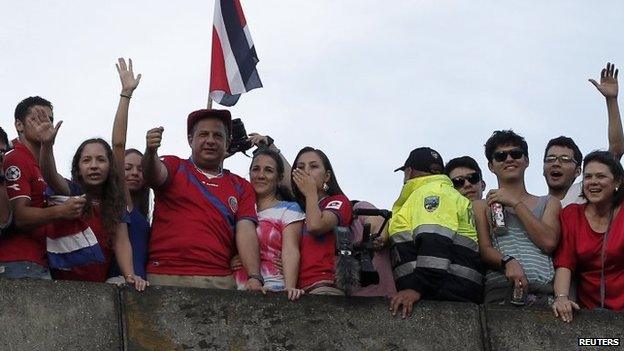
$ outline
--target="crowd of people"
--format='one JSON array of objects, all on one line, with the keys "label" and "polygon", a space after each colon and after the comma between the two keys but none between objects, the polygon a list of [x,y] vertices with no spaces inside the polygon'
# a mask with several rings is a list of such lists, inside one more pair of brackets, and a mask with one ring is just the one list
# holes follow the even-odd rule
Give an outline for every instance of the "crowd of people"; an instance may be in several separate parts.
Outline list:
[{"label": "crowd of people", "polygon": [[[499,185],[485,194],[486,185],[478,162],[468,155],[445,162],[439,153],[428,147],[415,148],[398,170],[405,176],[388,225],[378,216],[358,216],[354,209],[375,209],[371,203],[349,199],[343,192],[327,154],[313,147],[303,147],[290,165],[270,136],[251,133],[247,140],[256,147],[249,169],[249,181],[223,168],[232,134],[232,118],[228,110],[202,109],[188,114],[187,132],[191,155],[187,158],[159,154],[164,127],[147,130],[145,152],[126,147],[129,104],[142,75],[135,76],[132,61],[118,60],[117,68],[122,87],[112,129],[111,144],[100,138],[85,139],[73,155],[69,179],[61,175],[55,164],[54,144],[62,122],[54,123],[53,104],[38,96],[25,98],[15,108],[15,127],[18,137],[10,142],[5,131],[0,128],[0,149],[3,165],[0,180],[0,277],[91,281],[133,285],[140,292],[150,285],[162,285],[284,293],[293,301],[305,294],[379,296],[390,298],[390,311],[405,318],[418,300],[429,299],[480,303],[551,306],[555,316],[569,323],[576,308],[601,308],[624,312],[624,216],[621,212],[624,172],[619,160],[624,152],[624,135],[618,107],[618,72],[610,62],[601,72],[600,82],[590,80],[607,102],[609,151],[593,151],[584,157],[572,138],[562,136],[551,139],[544,149],[543,173],[549,193],[540,197],[526,191],[524,175],[530,161],[526,140],[511,130],[498,130],[486,141],[484,151],[488,168],[496,177]],[[354,241],[361,241],[364,227],[371,225],[375,234],[373,264],[380,277],[378,283],[347,292],[337,281],[337,229],[349,227]]]}]

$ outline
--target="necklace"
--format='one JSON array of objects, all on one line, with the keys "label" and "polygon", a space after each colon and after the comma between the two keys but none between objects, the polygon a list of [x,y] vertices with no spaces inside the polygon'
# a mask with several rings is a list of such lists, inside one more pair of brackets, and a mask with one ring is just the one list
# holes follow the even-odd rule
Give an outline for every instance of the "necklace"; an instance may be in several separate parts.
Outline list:
[{"label": "necklace", "polygon": [[220,167],[218,168],[219,172],[215,175],[208,173],[205,171],[199,168],[196,164],[192,159],[193,158],[189,158],[189,159],[194,166],[196,170],[205,176],[209,179],[217,178],[222,176],[223,175],[223,171],[222,167]]}]

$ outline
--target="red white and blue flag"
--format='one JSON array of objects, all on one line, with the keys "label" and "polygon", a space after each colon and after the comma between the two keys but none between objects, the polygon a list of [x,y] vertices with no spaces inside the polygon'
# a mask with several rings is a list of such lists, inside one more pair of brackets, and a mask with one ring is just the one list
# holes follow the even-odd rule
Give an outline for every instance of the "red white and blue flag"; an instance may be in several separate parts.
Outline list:
[{"label": "red white and blue flag", "polygon": [[[79,218],[71,220],[58,220],[54,221],[47,232],[47,236],[46,240],[48,263],[50,268],[68,270],[74,267],[80,266],[95,262],[104,262],[105,258],[101,246],[89,225],[85,220]],[[52,205],[60,205],[69,199],[69,196],[49,196],[48,203]]]},{"label": "red white and blue flag", "polygon": [[210,99],[224,106],[233,106],[238,100],[241,94],[262,86],[256,67],[259,61],[254,46],[246,20],[239,0],[215,0],[215,6],[212,45],[210,89]]}]

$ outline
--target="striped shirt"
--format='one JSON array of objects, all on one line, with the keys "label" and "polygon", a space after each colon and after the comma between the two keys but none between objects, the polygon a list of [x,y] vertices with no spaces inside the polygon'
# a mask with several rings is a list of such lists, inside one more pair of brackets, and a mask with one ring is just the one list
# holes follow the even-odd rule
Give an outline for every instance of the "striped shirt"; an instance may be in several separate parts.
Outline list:
[{"label": "striped shirt", "polygon": [[[550,283],[554,276],[554,269],[551,257],[545,253],[531,241],[523,225],[513,209],[505,208],[504,211],[508,232],[502,235],[496,235],[491,231],[490,238],[494,247],[503,255],[508,255],[514,257],[521,265],[530,284],[543,284]],[[486,285],[505,285],[509,283],[504,274],[498,271],[488,270],[486,277]],[[537,206],[532,211],[535,217],[541,219],[547,203],[549,199],[548,195],[539,197]]]}]

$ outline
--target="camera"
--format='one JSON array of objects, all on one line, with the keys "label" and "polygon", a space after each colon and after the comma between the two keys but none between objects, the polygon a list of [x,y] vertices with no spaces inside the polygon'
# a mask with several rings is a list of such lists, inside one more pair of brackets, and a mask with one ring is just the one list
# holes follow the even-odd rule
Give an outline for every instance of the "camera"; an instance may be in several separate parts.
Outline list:
[{"label": "camera", "polygon": [[249,140],[245,128],[244,124],[240,118],[236,118],[232,120],[232,127],[231,134],[232,138],[229,146],[227,150],[228,154],[232,155],[238,152],[243,152],[247,157],[246,151],[253,147],[253,143]]},{"label": "camera", "polygon": [[358,243],[354,243],[354,236],[349,227],[338,226],[335,231],[336,237],[336,286],[344,291],[347,295],[351,295],[361,287],[379,283],[379,275],[374,266],[372,260],[374,256],[374,240],[379,237],[388,220],[391,218],[392,212],[387,210],[379,209],[357,209],[353,211],[353,217],[362,216],[380,216],[385,218],[378,232],[371,235],[371,223],[365,223],[363,227],[362,240]]}]

